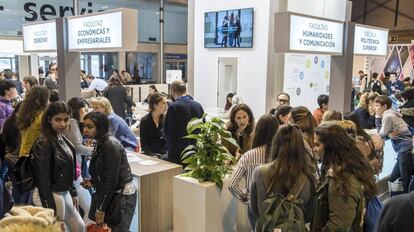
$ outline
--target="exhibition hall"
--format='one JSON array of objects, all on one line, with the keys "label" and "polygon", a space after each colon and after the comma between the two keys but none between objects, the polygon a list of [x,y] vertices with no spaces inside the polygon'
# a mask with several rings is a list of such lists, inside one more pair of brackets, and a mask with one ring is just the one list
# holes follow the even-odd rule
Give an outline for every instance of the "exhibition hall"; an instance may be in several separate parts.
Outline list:
[{"label": "exhibition hall", "polygon": [[132,0],[55,0],[17,1],[5,0],[0,2],[0,231],[9,232],[259,232],[357,232],[412,232],[414,227],[414,26],[414,3],[409,0]]}]

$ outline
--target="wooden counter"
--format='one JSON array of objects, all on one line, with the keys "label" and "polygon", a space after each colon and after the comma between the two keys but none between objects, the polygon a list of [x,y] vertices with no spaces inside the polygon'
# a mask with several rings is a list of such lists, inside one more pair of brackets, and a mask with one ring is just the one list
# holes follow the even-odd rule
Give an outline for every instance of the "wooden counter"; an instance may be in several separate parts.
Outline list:
[{"label": "wooden counter", "polygon": [[[132,231],[149,232],[158,232],[173,231],[173,177],[182,173],[182,166],[162,160],[133,152],[128,151],[127,154],[132,173],[137,181],[138,190],[137,209],[138,220],[137,223],[137,230]],[[136,222],[132,222],[131,227],[132,228]]]}]

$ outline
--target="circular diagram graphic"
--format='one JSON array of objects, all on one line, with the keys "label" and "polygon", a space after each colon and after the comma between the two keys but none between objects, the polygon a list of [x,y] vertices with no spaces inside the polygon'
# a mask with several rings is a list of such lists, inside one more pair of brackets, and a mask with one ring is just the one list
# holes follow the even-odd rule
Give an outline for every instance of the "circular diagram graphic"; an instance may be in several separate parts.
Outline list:
[{"label": "circular diagram graphic", "polygon": [[301,93],[301,88],[297,88],[296,90],[296,94],[298,97]]},{"label": "circular diagram graphic", "polygon": [[318,62],[318,57],[316,55],[314,58],[314,63],[317,64]]},{"label": "circular diagram graphic", "polygon": [[309,59],[307,60],[306,61],[306,68],[308,68],[309,70],[311,63]]},{"label": "circular diagram graphic", "polygon": [[325,61],[323,60],[322,59],[320,66],[321,64],[321,68],[324,69],[325,65]]},{"label": "circular diagram graphic", "polygon": [[302,80],[304,79],[304,72],[301,71],[299,74],[299,79]]}]

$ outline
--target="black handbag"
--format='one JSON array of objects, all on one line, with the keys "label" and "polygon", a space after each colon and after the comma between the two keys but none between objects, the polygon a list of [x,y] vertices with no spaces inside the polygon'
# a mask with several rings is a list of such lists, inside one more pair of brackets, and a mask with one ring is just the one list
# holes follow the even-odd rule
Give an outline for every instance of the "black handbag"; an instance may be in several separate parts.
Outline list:
[{"label": "black handbag", "polygon": [[[117,225],[122,222],[121,201],[121,196],[119,193],[115,193],[108,207],[105,211],[104,222],[109,225]],[[90,208],[89,215],[88,215],[91,220],[95,221],[95,214],[97,209],[96,198],[96,194],[95,192],[92,196],[91,204]]]},{"label": "black handbag", "polygon": [[13,170],[18,184],[22,192],[27,191],[34,189],[34,186],[33,174],[32,169],[33,157],[34,156],[31,155],[27,156],[23,156],[18,159],[16,164],[15,165]]}]

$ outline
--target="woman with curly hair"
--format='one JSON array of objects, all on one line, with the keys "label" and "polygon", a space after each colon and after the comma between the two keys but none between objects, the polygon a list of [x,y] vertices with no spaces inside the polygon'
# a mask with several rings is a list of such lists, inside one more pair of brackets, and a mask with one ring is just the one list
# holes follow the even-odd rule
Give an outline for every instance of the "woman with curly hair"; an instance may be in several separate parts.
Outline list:
[{"label": "woman with curly hair", "polygon": [[319,126],[315,131],[315,151],[320,157],[322,161],[320,184],[317,190],[317,198],[318,200],[312,226],[312,231],[363,231],[361,222],[364,216],[365,200],[370,200],[376,196],[376,188],[373,170],[370,166],[369,162],[358,148],[354,140],[350,137],[342,127],[333,123],[327,123]]},{"label": "woman with curly hair", "polygon": [[49,99],[49,91],[46,87],[40,86],[33,86],[26,95],[16,116],[16,125],[21,132],[21,141],[19,153],[19,156],[28,156],[31,148],[34,143],[39,136],[41,131],[41,122],[43,113],[46,109],[48,105]]}]

